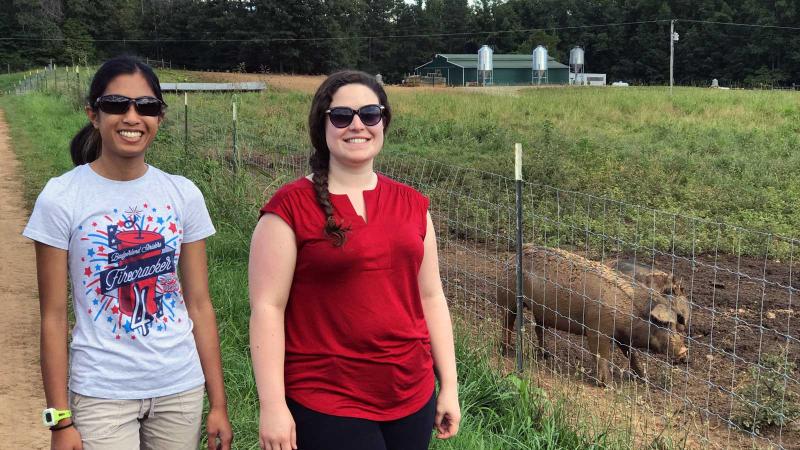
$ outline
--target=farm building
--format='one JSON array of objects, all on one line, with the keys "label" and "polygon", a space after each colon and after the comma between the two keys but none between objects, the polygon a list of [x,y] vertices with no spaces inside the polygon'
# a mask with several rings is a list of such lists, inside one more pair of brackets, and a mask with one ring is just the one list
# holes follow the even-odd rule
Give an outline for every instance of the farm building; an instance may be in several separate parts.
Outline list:
[{"label": "farm building", "polygon": [[[436,73],[446,79],[446,84],[454,86],[466,85],[477,82],[478,72],[478,53],[473,54],[436,54],[432,60],[416,68],[415,73],[422,76]],[[532,57],[528,54],[493,54],[493,85],[524,85],[531,84],[532,76]],[[567,84],[569,80],[569,67],[549,57],[548,61],[547,84]]]}]

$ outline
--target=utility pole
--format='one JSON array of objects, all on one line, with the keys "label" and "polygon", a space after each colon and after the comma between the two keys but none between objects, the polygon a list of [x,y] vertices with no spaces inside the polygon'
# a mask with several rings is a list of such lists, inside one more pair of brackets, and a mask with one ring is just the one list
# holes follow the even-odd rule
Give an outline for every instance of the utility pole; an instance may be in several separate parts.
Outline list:
[{"label": "utility pole", "polygon": [[670,91],[670,95],[672,95],[673,86],[674,82],[674,42],[679,40],[678,32],[677,34],[674,30],[674,25],[676,21],[674,18],[670,22],[670,62],[669,75]]}]

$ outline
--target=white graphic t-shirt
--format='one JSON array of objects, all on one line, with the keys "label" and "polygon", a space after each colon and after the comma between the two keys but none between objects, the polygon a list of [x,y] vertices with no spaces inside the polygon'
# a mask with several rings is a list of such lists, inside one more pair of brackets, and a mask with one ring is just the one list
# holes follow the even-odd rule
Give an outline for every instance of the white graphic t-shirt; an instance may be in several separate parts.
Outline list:
[{"label": "white graphic t-shirt", "polygon": [[140,178],[130,181],[116,181],[101,177],[86,164],[50,180],[40,194],[23,235],[33,240],[68,251],[68,261],[76,321],[72,334],[69,387],[73,392],[92,397],[122,399],[140,399],[174,394],[202,385],[204,379],[177,271],[182,244],[203,239],[215,233],[201,191],[185,177],[168,174],[152,166]]}]

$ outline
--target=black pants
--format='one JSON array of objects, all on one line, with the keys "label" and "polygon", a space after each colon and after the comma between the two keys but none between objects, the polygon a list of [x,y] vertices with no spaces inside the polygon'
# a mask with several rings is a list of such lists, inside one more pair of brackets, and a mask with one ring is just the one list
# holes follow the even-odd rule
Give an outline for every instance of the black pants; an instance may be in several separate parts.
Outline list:
[{"label": "black pants", "polygon": [[341,417],[324,414],[309,409],[288,398],[287,403],[295,421],[297,433],[297,442],[299,450],[423,450],[429,447],[435,416],[435,392],[429,401],[418,411],[406,417],[397,420],[384,422],[355,418]]}]

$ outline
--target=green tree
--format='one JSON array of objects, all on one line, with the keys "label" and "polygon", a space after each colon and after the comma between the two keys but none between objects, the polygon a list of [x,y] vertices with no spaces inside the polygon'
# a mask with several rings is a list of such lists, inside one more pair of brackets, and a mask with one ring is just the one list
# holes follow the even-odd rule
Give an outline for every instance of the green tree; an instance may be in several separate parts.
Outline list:
[{"label": "green tree", "polygon": [[64,37],[64,55],[65,59],[73,61],[76,63],[86,65],[95,59],[95,50],[92,38],[84,24],[77,20],[71,18],[65,20],[62,29]]}]

